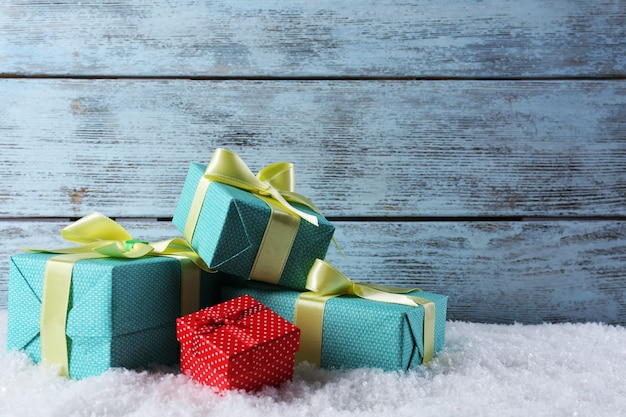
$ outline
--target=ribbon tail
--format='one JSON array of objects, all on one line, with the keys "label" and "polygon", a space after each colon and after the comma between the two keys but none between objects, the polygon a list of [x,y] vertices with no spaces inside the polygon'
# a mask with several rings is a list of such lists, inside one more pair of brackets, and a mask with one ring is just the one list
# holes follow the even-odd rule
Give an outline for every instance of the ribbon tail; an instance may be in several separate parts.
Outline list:
[{"label": "ribbon tail", "polygon": [[399,304],[416,307],[420,306],[424,309],[423,330],[423,343],[424,351],[422,360],[422,364],[426,364],[431,361],[434,355],[435,312],[435,304],[430,300],[414,296],[405,295],[412,290],[391,287],[377,286],[380,288],[390,288],[392,292],[377,289],[367,284],[355,284],[354,293],[358,296],[366,299],[383,302]]},{"label": "ribbon tail", "polygon": [[417,291],[421,292],[422,290],[418,288],[407,288],[393,287],[384,285],[368,283],[369,284],[358,284],[363,285],[380,291],[398,294],[406,294]]},{"label": "ribbon tail", "polygon": [[32,248],[21,248],[22,250],[35,253],[61,254],[75,254],[82,253],[91,252],[101,247],[106,245],[111,242],[104,242],[100,241],[98,242],[94,242],[87,244],[79,246],[65,248],[53,249],[52,250]]},{"label": "ribbon tail", "polygon": [[156,242],[148,242],[149,245],[154,248],[153,255],[171,256],[179,258],[186,258],[202,270],[212,273],[216,271],[209,268],[207,264],[202,259],[197,252],[194,251],[186,240],[179,238],[175,238]]},{"label": "ribbon tail", "polygon": [[281,195],[288,201],[298,203],[304,205],[308,207],[317,213],[322,217],[323,215],[320,209],[309,199],[302,195],[292,191],[284,191],[277,187],[280,191]]},{"label": "ribbon tail", "polygon": [[434,355],[434,344],[435,322],[435,305],[431,300],[419,299],[425,301],[420,303],[424,309],[423,341],[424,345],[424,354],[422,362],[424,364],[430,363]]},{"label": "ribbon tail", "polygon": [[397,304],[415,307],[421,304],[415,301],[416,297],[412,297],[401,293],[391,293],[384,291],[382,291],[364,284],[355,284],[354,293],[356,296],[366,299],[381,302]]},{"label": "ribbon tail", "polygon": [[276,188],[271,188],[267,191],[271,194],[270,195],[285,207],[285,209],[297,215],[315,226],[319,226],[318,220],[316,216],[306,213],[292,206],[283,196]]}]

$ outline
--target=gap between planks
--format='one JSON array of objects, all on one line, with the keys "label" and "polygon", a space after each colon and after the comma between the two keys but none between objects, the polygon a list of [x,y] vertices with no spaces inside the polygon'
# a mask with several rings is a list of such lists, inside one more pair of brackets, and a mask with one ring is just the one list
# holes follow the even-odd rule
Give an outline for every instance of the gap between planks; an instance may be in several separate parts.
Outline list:
[{"label": "gap between planks", "polygon": [[[626,221],[626,216],[513,216],[407,216],[328,216],[327,219],[332,222],[543,222],[566,221]],[[0,218],[0,222],[74,222],[82,217],[12,217]],[[108,216],[116,221],[171,222],[172,217],[122,217]]]},{"label": "gap between planks", "polygon": [[224,75],[197,76],[173,75],[158,75],[154,76],[142,75],[127,75],[119,74],[107,75],[85,74],[81,75],[75,74],[24,74],[0,73],[0,78],[11,79],[65,79],[88,80],[181,80],[220,81],[238,80],[247,81],[487,81],[491,82],[504,81],[508,82],[513,81],[609,81],[613,80],[620,81],[626,80],[626,74],[610,74],[567,76],[562,75],[516,76],[422,76],[417,75],[395,76],[378,76],[356,75],[329,76],[311,75],[289,76],[251,75],[236,75],[232,76]]}]

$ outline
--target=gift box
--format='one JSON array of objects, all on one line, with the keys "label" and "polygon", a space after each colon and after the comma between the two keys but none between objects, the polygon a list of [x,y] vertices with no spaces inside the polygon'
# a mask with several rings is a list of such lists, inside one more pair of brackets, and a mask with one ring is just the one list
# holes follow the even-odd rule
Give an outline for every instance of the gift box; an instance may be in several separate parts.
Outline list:
[{"label": "gift box", "polygon": [[[420,306],[413,307],[391,303],[374,301],[353,296],[330,297],[326,302],[323,313],[321,349],[318,366],[325,368],[349,368],[372,367],[389,371],[406,370],[420,366],[424,357],[424,308]],[[248,294],[294,324],[295,307],[301,292],[274,285],[250,281],[235,282],[231,277],[220,277],[222,282],[220,299],[227,299]],[[434,353],[444,348],[447,300],[447,296],[419,291],[407,293],[434,302],[435,307],[434,330]],[[301,352],[312,347],[305,345],[309,339],[307,333],[313,331],[318,324],[312,321],[297,323],[301,331]]]},{"label": "gift box", "polygon": [[207,166],[196,163],[191,163],[173,219],[174,226],[183,233],[193,248],[211,268],[231,274],[298,289],[305,289],[307,274],[315,259],[325,257],[334,232],[334,226],[320,214],[303,204],[290,203],[295,208],[318,220],[318,226],[284,210],[274,199],[217,181],[211,181],[204,196],[200,211],[192,216],[196,221],[193,230],[185,232],[197,189],[202,187]]},{"label": "gift box", "polygon": [[294,368],[295,354],[299,347],[299,329],[251,297],[244,295],[177,319],[177,337],[180,343],[181,355],[181,371],[195,380],[218,389],[237,389],[254,390],[266,385],[277,385],[292,378]]},{"label": "gift box", "polygon": [[[144,368],[156,365],[176,365],[179,360],[179,347],[176,338],[175,320],[181,315],[181,261],[171,257],[149,257],[135,259],[113,258],[84,259],[75,263],[72,271],[66,327],[67,355],[69,362],[69,376],[78,379],[99,374],[112,367]],[[11,256],[9,276],[7,348],[24,350],[36,363],[42,361],[40,322],[46,262],[55,254],[34,253]],[[200,277],[199,306],[215,304],[217,291],[212,289],[214,282],[211,275],[202,271]]]}]

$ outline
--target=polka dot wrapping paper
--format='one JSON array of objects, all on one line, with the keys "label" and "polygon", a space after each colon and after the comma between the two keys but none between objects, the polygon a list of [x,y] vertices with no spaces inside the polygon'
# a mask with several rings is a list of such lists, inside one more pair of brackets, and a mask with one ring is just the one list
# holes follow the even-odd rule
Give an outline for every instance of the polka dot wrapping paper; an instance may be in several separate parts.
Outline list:
[{"label": "polka dot wrapping paper", "polygon": [[295,354],[298,350],[300,333],[299,329],[251,297],[244,295],[177,319],[177,337],[180,343],[181,355],[181,371],[195,380],[221,390],[234,389],[255,390],[265,385],[278,385],[293,378]]},{"label": "polka dot wrapping paper", "polygon": [[[76,379],[98,375],[110,368],[121,367],[131,369],[146,368],[156,365],[176,365],[179,360],[179,348],[176,338],[176,319],[180,316],[181,270],[179,259],[165,257],[147,257],[139,259],[106,258],[77,261],[73,269],[66,329],[69,363],[69,376]],[[45,262],[55,254],[19,254],[11,257],[9,272],[9,287],[7,349],[23,350],[36,362],[41,362],[40,320]],[[213,275],[202,272],[200,306],[217,303]]]},{"label": "polka dot wrapping paper", "polygon": [[[365,367],[380,368],[387,371],[408,370],[421,365],[424,351],[423,338],[424,311],[421,306],[413,307],[389,303],[372,301],[352,296],[342,296],[329,299],[325,305],[322,334],[321,368],[340,368],[349,369]],[[234,277],[224,275],[219,277],[222,282],[220,291],[222,300],[248,294],[267,306],[290,322],[294,321],[294,308],[298,296],[301,292],[275,285],[252,281],[235,281]],[[410,294],[435,302],[435,320],[434,351],[437,352],[444,348],[447,302],[448,296],[433,293],[416,291]],[[303,336],[307,331],[307,326],[299,325]]]},{"label": "polka dot wrapping paper", "polygon": [[[262,243],[272,210],[268,203],[251,193],[232,186],[213,181],[208,188],[191,242],[193,248],[211,268],[240,277],[250,277],[258,253]],[[297,289],[305,289],[307,275],[316,258],[324,259],[335,230],[334,226],[323,217],[303,205],[293,203],[295,207],[318,218],[319,226],[315,226],[303,220],[299,222],[297,232],[281,273],[276,281],[273,277],[271,282]],[[196,189],[207,166],[192,162],[188,172],[172,222],[183,234]],[[267,281],[266,277],[259,277],[260,281]]]}]

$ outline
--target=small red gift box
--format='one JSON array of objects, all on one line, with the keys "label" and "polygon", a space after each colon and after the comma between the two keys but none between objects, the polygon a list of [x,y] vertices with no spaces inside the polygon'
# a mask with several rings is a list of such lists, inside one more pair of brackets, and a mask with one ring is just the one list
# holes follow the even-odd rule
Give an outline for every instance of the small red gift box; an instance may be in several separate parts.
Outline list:
[{"label": "small red gift box", "polygon": [[254,390],[266,385],[277,385],[293,378],[295,354],[299,350],[300,330],[296,327],[248,295],[239,297],[185,316],[177,319],[177,338],[181,346],[181,371],[195,380],[218,389],[237,389]]}]

